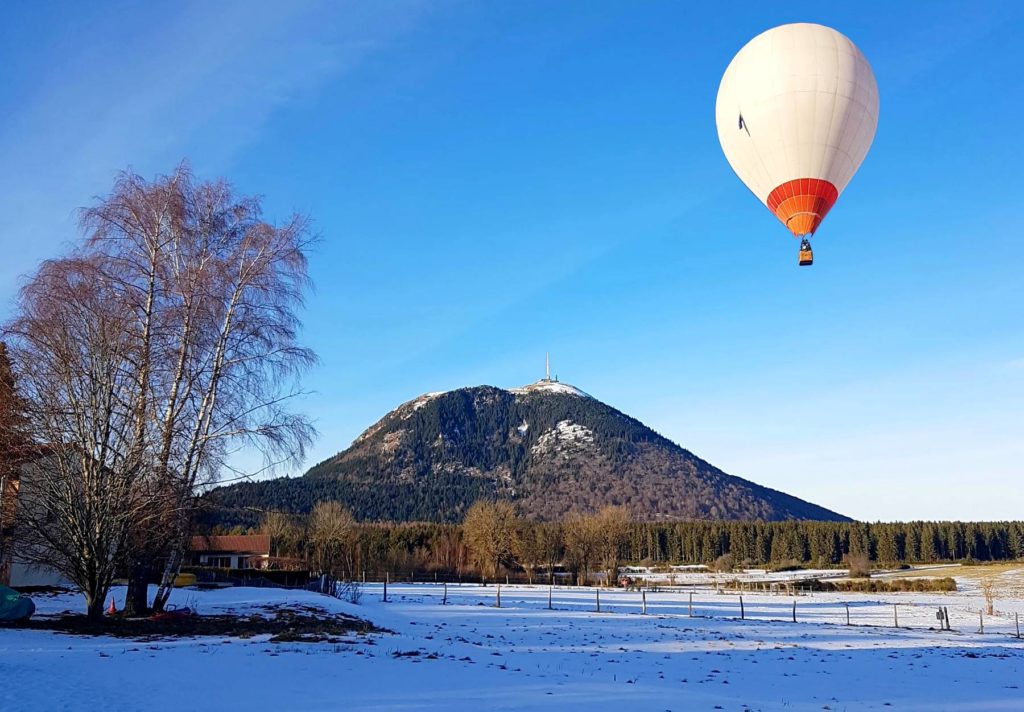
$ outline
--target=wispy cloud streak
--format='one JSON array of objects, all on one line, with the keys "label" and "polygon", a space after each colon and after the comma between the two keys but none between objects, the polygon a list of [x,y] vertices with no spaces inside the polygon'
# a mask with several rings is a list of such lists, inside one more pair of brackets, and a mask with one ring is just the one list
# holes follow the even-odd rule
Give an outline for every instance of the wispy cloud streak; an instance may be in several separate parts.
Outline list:
[{"label": "wispy cloud streak", "polygon": [[415,26],[427,8],[420,2],[395,3],[380,9],[367,5],[309,2],[274,3],[228,2],[182,4],[168,17],[166,9],[88,17],[63,16],[61,23],[76,27],[46,43],[46,57],[30,52],[33,45],[25,43],[11,62],[34,69],[35,81],[8,101],[8,114],[0,126],[0,151],[5,169],[0,175],[0,248],[6,256],[0,263],[0,313],[4,312],[21,276],[75,235],[75,210],[108,187],[114,173],[129,166],[145,174],[166,170],[187,155],[201,172],[226,171],[239,151],[257,139],[273,112],[294,99],[314,93],[356,69],[369,55],[383,50]]}]

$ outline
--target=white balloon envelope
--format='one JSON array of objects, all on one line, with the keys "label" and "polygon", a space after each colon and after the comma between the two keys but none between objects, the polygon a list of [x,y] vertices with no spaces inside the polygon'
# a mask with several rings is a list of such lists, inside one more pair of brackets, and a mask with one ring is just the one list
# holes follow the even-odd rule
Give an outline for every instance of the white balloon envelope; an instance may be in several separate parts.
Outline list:
[{"label": "white balloon envelope", "polygon": [[813,234],[863,161],[875,135],[879,111],[879,96],[875,78],[867,59],[849,39],[837,31],[821,25],[802,23],[778,26],[759,35],[742,48],[728,66],[720,84],[716,105],[716,121],[720,144],[734,172],[797,238]]}]

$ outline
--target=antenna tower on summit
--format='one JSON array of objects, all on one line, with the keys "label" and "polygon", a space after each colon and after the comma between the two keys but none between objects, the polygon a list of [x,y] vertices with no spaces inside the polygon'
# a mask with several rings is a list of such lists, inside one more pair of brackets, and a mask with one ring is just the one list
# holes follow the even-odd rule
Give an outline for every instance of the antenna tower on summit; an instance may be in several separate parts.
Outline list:
[{"label": "antenna tower on summit", "polygon": [[551,381],[550,360],[550,356],[549,352],[546,352],[546,374],[545,381]]}]

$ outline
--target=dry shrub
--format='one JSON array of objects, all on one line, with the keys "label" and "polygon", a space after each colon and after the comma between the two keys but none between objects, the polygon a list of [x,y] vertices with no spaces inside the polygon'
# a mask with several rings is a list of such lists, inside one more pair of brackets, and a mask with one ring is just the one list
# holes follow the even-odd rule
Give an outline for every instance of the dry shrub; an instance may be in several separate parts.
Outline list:
[{"label": "dry shrub", "polygon": [[986,578],[981,580],[981,590],[985,600],[986,606],[986,612],[989,616],[994,614],[994,602],[996,597],[995,584],[992,578]]},{"label": "dry shrub", "polygon": [[735,567],[735,560],[732,554],[727,553],[720,556],[713,563],[712,568],[717,572],[724,573],[728,573],[733,571]]},{"label": "dry shrub", "polygon": [[848,574],[850,578],[866,578],[871,576],[871,569],[870,560],[867,554],[861,553],[851,553],[846,556],[846,562],[849,570]]}]

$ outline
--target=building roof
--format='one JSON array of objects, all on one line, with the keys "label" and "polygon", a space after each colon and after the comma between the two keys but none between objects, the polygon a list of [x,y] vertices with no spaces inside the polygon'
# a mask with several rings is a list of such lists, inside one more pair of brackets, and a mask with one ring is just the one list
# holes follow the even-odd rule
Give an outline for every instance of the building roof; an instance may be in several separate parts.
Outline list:
[{"label": "building roof", "polygon": [[224,535],[220,536],[192,536],[190,551],[195,552],[210,552],[239,553],[265,555],[270,555],[271,539],[269,535]]}]

